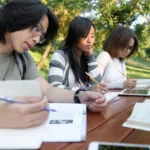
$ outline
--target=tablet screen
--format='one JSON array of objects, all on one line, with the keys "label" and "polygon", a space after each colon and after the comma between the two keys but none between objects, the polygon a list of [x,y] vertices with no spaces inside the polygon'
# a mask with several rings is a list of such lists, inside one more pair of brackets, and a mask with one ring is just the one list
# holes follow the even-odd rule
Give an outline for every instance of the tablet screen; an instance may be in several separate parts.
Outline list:
[{"label": "tablet screen", "polygon": [[147,95],[149,92],[149,90],[141,89],[127,89],[122,93],[125,94],[132,94],[143,95]]},{"label": "tablet screen", "polygon": [[103,145],[99,145],[98,148],[98,150],[149,150],[149,148],[146,148],[142,147],[144,148],[140,147],[135,147],[121,146],[115,146]]}]

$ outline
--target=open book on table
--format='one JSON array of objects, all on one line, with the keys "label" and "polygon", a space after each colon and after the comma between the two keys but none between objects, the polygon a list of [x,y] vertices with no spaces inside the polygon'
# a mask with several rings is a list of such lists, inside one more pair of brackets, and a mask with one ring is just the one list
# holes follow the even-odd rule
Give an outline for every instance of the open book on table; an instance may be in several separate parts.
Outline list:
[{"label": "open book on table", "polygon": [[[69,104],[50,103],[50,108],[54,109],[58,112],[50,112],[49,118],[48,119],[43,125],[26,129],[0,129],[0,149],[38,149],[41,145],[43,141],[50,142],[73,142],[84,141],[86,138],[86,105],[84,104]],[[3,97],[3,96],[10,97],[14,98],[19,96],[24,97],[41,97],[41,92],[39,84],[36,80],[32,81],[31,80],[29,81],[6,81],[0,82],[0,96]],[[26,104],[21,104],[24,105]]]},{"label": "open book on table", "polygon": [[150,99],[145,100],[144,102],[140,103],[136,103],[133,110],[131,115],[126,121],[123,125],[123,126],[137,129],[145,130],[150,131],[150,116],[149,118],[150,110]]},{"label": "open book on table", "polygon": [[49,123],[48,128],[44,136],[44,141],[47,142],[75,142],[82,141],[86,140],[86,105],[84,104],[63,104],[54,103],[50,104],[50,106],[51,108],[57,110],[57,112],[50,112]]},{"label": "open book on table", "polygon": [[42,142],[77,142],[86,140],[86,105],[84,104],[65,104],[51,103],[53,104],[49,104],[51,108],[56,110],[58,112],[50,112],[49,118],[43,125],[26,129],[0,129],[0,149],[37,149],[41,147]]}]

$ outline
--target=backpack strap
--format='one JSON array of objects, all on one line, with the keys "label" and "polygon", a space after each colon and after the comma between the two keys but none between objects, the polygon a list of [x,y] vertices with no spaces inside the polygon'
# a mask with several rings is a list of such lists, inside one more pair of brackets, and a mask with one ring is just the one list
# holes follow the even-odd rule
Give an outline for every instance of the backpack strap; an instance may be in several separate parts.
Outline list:
[{"label": "backpack strap", "polygon": [[13,55],[15,60],[20,72],[21,78],[22,79],[24,79],[24,75],[26,71],[27,67],[27,59],[26,58],[27,52],[26,52],[22,54],[16,53],[18,52],[13,52]]}]

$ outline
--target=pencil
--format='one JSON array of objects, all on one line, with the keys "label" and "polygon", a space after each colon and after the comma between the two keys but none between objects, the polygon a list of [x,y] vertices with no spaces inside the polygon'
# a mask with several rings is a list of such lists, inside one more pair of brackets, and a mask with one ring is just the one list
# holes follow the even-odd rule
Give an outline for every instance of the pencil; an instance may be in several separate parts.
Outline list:
[{"label": "pencil", "polygon": [[95,79],[91,76],[93,75],[88,74],[90,73],[85,72],[89,77],[91,80],[97,84],[99,84],[99,82]]},{"label": "pencil", "polygon": [[120,73],[128,79],[132,79],[130,78],[125,74],[119,71]]},{"label": "pencil", "polygon": [[[92,77],[92,75],[88,74],[90,73],[85,72],[90,78],[91,80],[97,84],[100,84],[97,80]],[[107,91],[107,93],[113,94],[111,92]],[[105,80],[104,83],[106,82]]]}]

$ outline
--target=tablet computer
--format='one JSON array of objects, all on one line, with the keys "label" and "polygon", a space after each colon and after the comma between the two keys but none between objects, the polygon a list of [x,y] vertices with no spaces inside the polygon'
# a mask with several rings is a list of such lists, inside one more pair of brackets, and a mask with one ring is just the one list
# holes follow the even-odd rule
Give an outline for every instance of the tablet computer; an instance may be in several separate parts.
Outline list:
[{"label": "tablet computer", "polygon": [[132,89],[125,89],[121,91],[118,95],[126,95],[139,96],[150,96],[150,90],[146,89],[143,89],[136,88]]},{"label": "tablet computer", "polygon": [[88,150],[150,150],[150,146],[149,145],[135,144],[118,143],[117,143],[101,142],[91,142],[88,147]]}]

